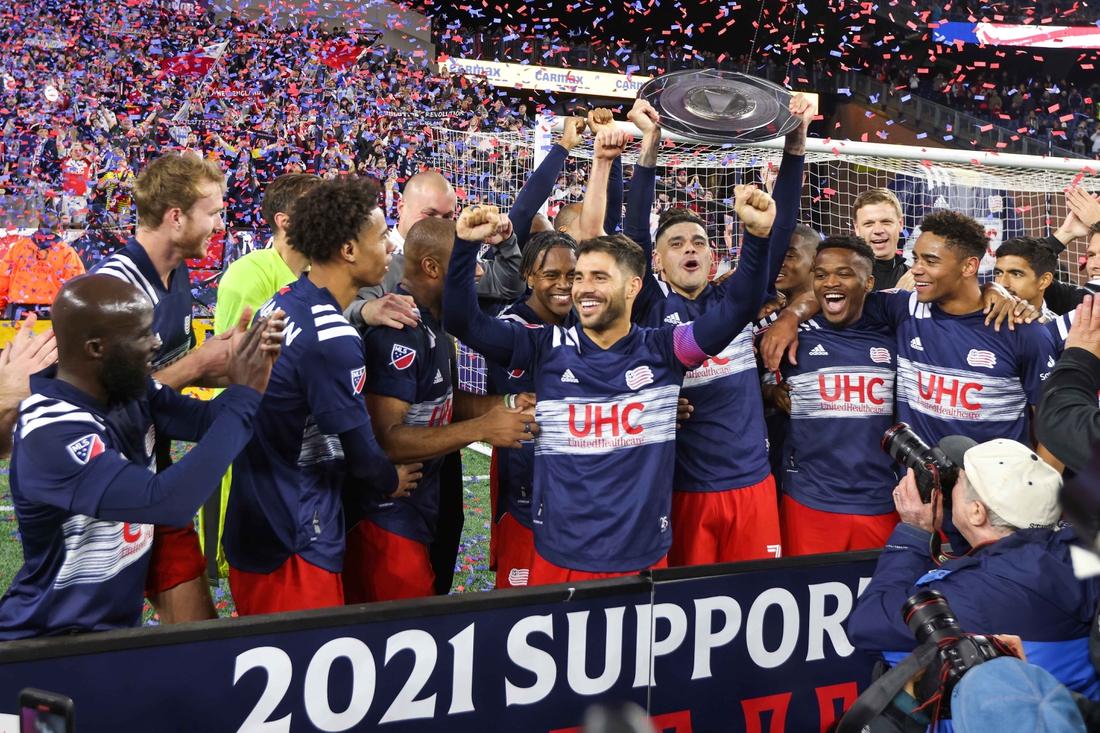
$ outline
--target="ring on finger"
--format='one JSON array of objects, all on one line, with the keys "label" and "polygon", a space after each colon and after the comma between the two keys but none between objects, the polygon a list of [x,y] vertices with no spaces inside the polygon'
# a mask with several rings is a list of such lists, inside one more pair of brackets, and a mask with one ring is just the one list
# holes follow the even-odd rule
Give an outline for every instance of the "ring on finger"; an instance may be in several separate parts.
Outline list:
[{"label": "ring on finger", "polygon": [[524,432],[527,433],[531,433],[531,428],[530,423],[525,423],[525,428]]}]

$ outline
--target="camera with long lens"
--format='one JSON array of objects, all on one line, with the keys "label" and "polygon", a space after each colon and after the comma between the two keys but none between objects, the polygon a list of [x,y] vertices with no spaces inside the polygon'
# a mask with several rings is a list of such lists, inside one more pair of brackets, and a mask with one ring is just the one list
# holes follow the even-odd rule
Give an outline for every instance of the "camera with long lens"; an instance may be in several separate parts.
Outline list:
[{"label": "camera with long lens", "polygon": [[935,446],[931,447],[918,436],[907,423],[902,422],[887,430],[881,444],[882,450],[900,463],[914,470],[917,486],[922,502],[930,504],[933,489],[939,490],[942,497],[945,510],[950,508],[951,491],[958,479],[958,468],[942,450]]},{"label": "camera with long lens", "polygon": [[902,617],[921,645],[930,641],[938,646],[938,651],[922,677],[915,684],[915,697],[921,705],[939,695],[939,719],[949,718],[951,692],[966,672],[976,666],[1001,656],[1009,656],[1013,653],[1000,641],[986,636],[966,634],[961,628],[944,596],[936,590],[925,590],[908,598],[901,609]]}]

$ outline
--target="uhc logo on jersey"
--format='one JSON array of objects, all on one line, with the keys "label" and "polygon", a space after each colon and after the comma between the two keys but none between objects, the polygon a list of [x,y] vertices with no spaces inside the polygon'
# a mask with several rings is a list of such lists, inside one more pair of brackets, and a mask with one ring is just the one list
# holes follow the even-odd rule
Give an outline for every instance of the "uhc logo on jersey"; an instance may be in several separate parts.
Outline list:
[{"label": "uhc logo on jersey", "polygon": [[888,349],[880,347],[872,347],[870,350],[870,358],[877,363],[891,363],[891,355]]},{"label": "uhc logo on jersey", "polygon": [[967,355],[967,361],[970,366],[989,368],[992,369],[997,363],[996,357],[992,352],[985,350],[971,349]]},{"label": "uhc logo on jersey", "polygon": [[360,367],[350,371],[351,383],[355,394],[361,394],[365,383],[365,367]]},{"label": "uhc logo on jersey", "polygon": [[404,370],[412,366],[415,360],[416,352],[411,348],[398,344],[394,344],[391,351],[391,360],[390,365],[399,370]]},{"label": "uhc logo on jersey", "polygon": [[632,389],[636,390],[645,385],[653,383],[654,379],[651,369],[647,366],[643,365],[627,371],[625,375],[625,379],[628,386]]},{"label": "uhc logo on jersey", "polygon": [[71,456],[80,464],[85,465],[93,458],[101,454],[106,450],[105,445],[101,437],[97,434],[89,434],[68,445],[67,449]]}]

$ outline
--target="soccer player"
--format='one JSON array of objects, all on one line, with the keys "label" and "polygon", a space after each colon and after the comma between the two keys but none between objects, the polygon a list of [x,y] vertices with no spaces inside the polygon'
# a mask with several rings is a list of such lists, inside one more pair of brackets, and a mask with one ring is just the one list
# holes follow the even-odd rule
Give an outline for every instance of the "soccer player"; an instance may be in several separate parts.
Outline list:
[{"label": "soccer player", "polygon": [[819,243],[814,263],[813,293],[822,312],[801,325],[796,366],[786,360],[780,368],[791,400],[789,431],[782,450],[783,492],[780,509],[784,552],[790,556],[882,547],[898,521],[891,492],[901,476],[897,463],[878,447],[884,434],[893,425],[896,339],[892,330],[863,318],[864,300],[873,287],[874,252],[861,238],[848,234],[829,237]]},{"label": "soccer player", "polygon": [[[532,507],[536,554],[528,581],[533,585],[626,574],[664,564],[671,543],[670,520],[678,395],[686,372],[722,350],[755,314],[767,285],[766,260],[775,204],[764,192],[739,186],[736,209],[747,229],[743,260],[737,272],[722,287],[739,296],[725,298],[693,323],[648,330],[630,323],[630,309],[641,288],[647,260],[641,248],[624,236],[599,237],[580,244],[571,296],[581,327],[531,327],[486,316],[477,308],[471,278],[478,241],[495,232],[500,218],[491,206],[463,211],[444,295],[447,329],[491,360],[515,370],[532,371],[538,395],[537,416],[541,430],[536,449]],[[623,132],[603,130],[597,135],[597,146],[625,147]]]},{"label": "soccer player", "polygon": [[[768,459],[768,443],[753,345],[753,327],[748,324],[722,351],[685,376],[682,394],[695,409],[676,438],[676,462],[672,511],[672,545],[668,560],[674,566],[707,564],[780,556],[781,542],[776,490]],[[655,238],[654,266],[662,275],[646,277],[631,314],[633,322],[648,327],[693,322],[728,296],[741,297],[739,292],[709,286],[708,279],[713,259],[705,222],[687,209],[675,209],[662,216]],[[804,160],[806,131],[815,113],[812,103],[799,95],[791,101],[791,112],[803,122],[788,135],[774,192],[776,212],[772,240],[776,245],[767,264],[767,281],[772,282],[781,270],[778,246],[790,240],[797,221]],[[656,125],[655,119],[645,116],[634,123],[645,133]],[[763,296],[753,305],[754,315],[764,303]]]},{"label": "soccer player", "polygon": [[[494,448],[490,469],[493,516],[491,560],[496,566],[496,589],[527,586],[535,554],[531,508],[534,478],[534,442],[524,442],[520,449]],[[576,241],[567,234],[552,230],[532,235],[524,248],[522,269],[531,293],[498,314],[500,319],[528,326],[563,326],[574,321],[571,291],[576,262]],[[514,396],[535,391],[534,375],[528,370],[508,370],[495,362],[486,360],[489,391],[492,395]]]},{"label": "soccer player", "polygon": [[348,603],[382,601],[433,595],[435,579],[428,551],[435,537],[439,502],[439,472],[444,456],[478,440],[497,447],[516,448],[537,433],[533,410],[510,409],[500,397],[476,395],[457,390],[452,381],[451,345],[440,324],[444,283],[455,239],[454,221],[428,217],[413,225],[405,242],[406,267],[396,293],[413,297],[420,311],[419,326],[400,330],[384,327],[369,328],[364,335],[367,371],[363,390],[377,441],[394,463],[422,462],[423,466],[417,488],[410,496],[392,498],[378,491],[361,492],[346,503],[349,531],[344,573],[345,597]]},{"label": "soccer player", "polygon": [[415,487],[418,465],[394,468],[376,443],[362,393],[366,378],[361,336],[341,314],[361,287],[381,283],[391,251],[374,181],[328,180],[314,187],[295,203],[287,241],[313,263],[310,270],[275,295],[260,311],[261,316],[278,307],[287,314],[285,347],[259,411],[255,435],[233,465],[233,480],[227,508],[223,544],[230,568],[230,583],[237,609],[243,615],[343,605],[344,520],[341,499],[346,474],[387,495],[402,495]]},{"label": "soccer player", "polygon": [[[224,376],[230,335],[208,338],[200,348],[191,351],[195,341],[191,326],[192,300],[190,277],[185,260],[205,257],[210,238],[225,229],[222,217],[225,188],[224,175],[218,165],[193,153],[169,154],[152,161],[139,175],[132,188],[138,216],[137,232],[126,245],[100,262],[92,271],[114,277],[138,287],[149,299],[154,309],[153,330],[162,344],[152,363],[157,381],[177,391],[189,385],[225,386],[214,381]],[[193,523],[184,528],[156,527],[146,593],[164,624],[217,617],[205,572],[206,564]],[[163,438],[156,446],[157,470],[165,470],[171,463],[170,442]]]},{"label": "soccer player", "polygon": [[882,188],[865,191],[858,196],[852,206],[854,232],[870,245],[875,254],[874,272],[875,290],[893,289],[900,279],[909,269],[904,258],[898,251],[898,245],[903,228],[903,211],[899,200],[893,192]]},{"label": "soccer player", "polygon": [[[218,401],[206,402],[185,398],[148,377],[161,345],[153,330],[156,317],[148,296],[136,287],[101,274],[76,278],[61,289],[52,311],[59,363],[31,378],[32,395],[22,403],[11,470],[11,495],[22,536],[25,561],[0,603],[0,640],[140,626],[154,525],[185,526],[252,433],[257,409],[279,347],[264,330],[282,325],[259,318],[242,338],[225,366],[232,384]],[[198,443],[179,463],[156,474],[155,444],[159,435]]]},{"label": "soccer player", "polygon": [[[897,341],[897,415],[931,446],[947,435],[960,434],[980,442],[1006,437],[1030,444],[1029,405],[1035,405],[1043,381],[1055,362],[1053,341],[1041,324],[1027,322],[1034,316],[1019,316],[1014,313],[1017,300],[1010,295],[998,312],[1013,311],[1007,332],[989,326],[998,314],[991,312],[984,297],[996,298],[1004,289],[995,284],[987,286],[994,294],[985,297],[976,277],[988,240],[981,225],[970,217],[944,209],[924,216],[914,251],[913,275],[917,291],[878,293],[865,299],[864,316],[895,329]],[[764,337],[763,355],[772,364],[782,352],[768,341],[791,344],[794,338],[781,338],[796,313],[782,314]],[[964,548],[962,537],[949,530],[956,549]]]},{"label": "soccer player", "polygon": [[1015,296],[1028,302],[1041,312],[1044,321],[1050,321],[1057,316],[1046,307],[1044,295],[1054,276],[1058,262],[1057,256],[1044,240],[1031,237],[1015,237],[1002,243],[996,253],[996,263],[994,271],[994,280]]}]

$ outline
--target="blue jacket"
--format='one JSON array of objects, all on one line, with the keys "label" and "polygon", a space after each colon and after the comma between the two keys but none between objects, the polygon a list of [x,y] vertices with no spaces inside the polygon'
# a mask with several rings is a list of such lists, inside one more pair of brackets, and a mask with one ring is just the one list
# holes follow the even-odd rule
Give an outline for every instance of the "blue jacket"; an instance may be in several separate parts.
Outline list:
[{"label": "blue jacket", "polygon": [[929,553],[929,532],[903,522],[892,532],[871,580],[846,623],[849,639],[858,649],[881,654],[893,665],[917,647],[918,643],[899,613],[906,599],[921,590],[937,590],[945,596],[964,632],[1021,636],[1028,661],[1047,670],[1070,689],[1097,700],[1100,686],[1088,655],[1088,635],[1100,598],[1100,577],[1081,581],[1074,577],[1069,548],[1075,537],[1072,529],[1022,529],[969,555],[936,566]]}]

